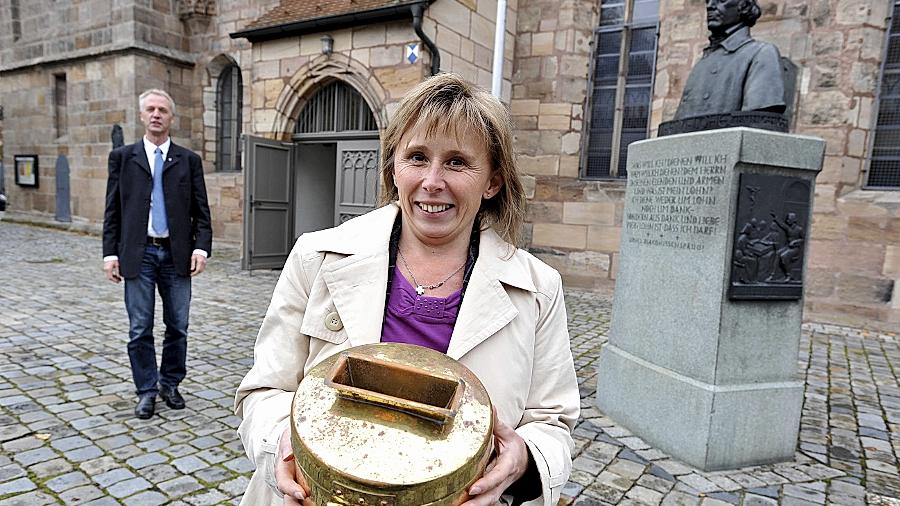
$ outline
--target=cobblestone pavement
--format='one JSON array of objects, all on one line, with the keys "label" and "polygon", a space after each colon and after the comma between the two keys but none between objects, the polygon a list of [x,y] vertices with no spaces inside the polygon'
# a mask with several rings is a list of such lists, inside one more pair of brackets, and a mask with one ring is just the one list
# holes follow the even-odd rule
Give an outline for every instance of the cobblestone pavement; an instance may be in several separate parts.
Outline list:
[{"label": "cobblestone pavement", "polygon": [[[53,504],[132,505],[179,504],[237,504],[252,469],[234,432],[239,420],[231,413],[232,394],[252,360],[252,344],[278,273],[241,271],[236,251],[216,252],[208,270],[194,282],[187,380],[182,385],[188,409],[174,412],[158,402],[158,415],[146,421],[133,418],[134,395],[125,347],[127,323],[120,286],[104,281],[100,265],[100,242],[94,237],[0,222],[0,506]],[[583,400],[583,415],[576,430],[576,457],[571,481],[566,485],[564,502],[587,506],[608,503],[675,504],[900,504],[900,481],[897,456],[900,451],[900,393],[897,372],[900,354],[896,336],[815,324],[805,326],[799,362],[807,382],[800,441],[794,462],[706,474],[688,467],[646,444],[593,408],[596,362],[608,327],[610,308],[608,294],[569,290],[567,294],[573,347]],[[157,306],[157,328],[161,328],[161,311]]]}]

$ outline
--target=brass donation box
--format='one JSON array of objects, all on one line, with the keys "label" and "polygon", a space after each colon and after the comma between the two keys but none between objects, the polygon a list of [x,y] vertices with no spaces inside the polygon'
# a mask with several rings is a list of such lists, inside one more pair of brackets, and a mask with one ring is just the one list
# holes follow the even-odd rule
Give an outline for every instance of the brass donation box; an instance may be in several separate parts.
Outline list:
[{"label": "brass donation box", "polygon": [[350,348],[327,359],[310,370],[299,386],[291,410],[291,440],[296,462],[311,488],[311,499],[319,506],[344,505],[367,506],[455,506],[467,500],[466,490],[483,472],[492,452],[492,407],[486,390],[473,373],[460,363],[437,351],[405,344],[380,343]]}]

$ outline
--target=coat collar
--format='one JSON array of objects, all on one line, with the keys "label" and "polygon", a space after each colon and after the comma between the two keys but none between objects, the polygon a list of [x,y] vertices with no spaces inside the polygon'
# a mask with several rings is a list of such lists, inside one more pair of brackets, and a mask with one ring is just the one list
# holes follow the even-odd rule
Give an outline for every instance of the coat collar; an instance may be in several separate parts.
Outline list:
[{"label": "coat collar", "polygon": [[136,163],[147,172],[148,175],[152,173],[146,155],[144,148],[143,139],[142,139],[132,145],[132,156]]},{"label": "coat collar", "polygon": [[[131,153],[137,164],[146,171],[148,175],[152,175],[144,145],[143,137],[139,141],[133,144]],[[170,140],[170,145],[167,153],[167,157],[163,167],[164,172],[169,168],[178,162],[182,155],[182,148]]]},{"label": "coat collar", "polygon": [[754,40],[750,35],[750,29],[746,26],[740,26],[724,39],[717,43],[712,44],[704,49],[704,56],[712,52],[719,47],[730,53],[733,53],[746,44],[751,42]]},{"label": "coat collar", "polygon": [[[364,257],[377,257],[383,255],[386,259],[391,230],[399,210],[398,206],[392,203],[370,212],[363,216],[351,220],[335,228],[318,232],[310,247],[318,251],[348,255],[347,259],[334,263],[344,265],[345,261],[351,264],[359,261]],[[481,232],[479,256],[472,274],[481,271],[487,279],[495,280],[507,285],[530,291],[536,291],[532,278],[526,267],[515,256],[516,249],[505,241],[491,228]],[[359,258],[348,258],[355,256]]]},{"label": "coat collar", "polygon": [[[388,263],[388,245],[391,229],[399,209],[394,203],[349,221],[339,227],[314,234],[310,237],[312,249],[345,256],[322,266],[321,277],[324,283],[313,286],[309,300],[321,300],[316,292],[327,290],[336,311],[340,316],[351,344],[355,346],[380,341],[383,322]],[[457,319],[447,354],[453,358],[458,359],[509,323],[518,313],[503,285],[534,292],[536,288],[526,264],[513,248],[490,229],[481,232],[479,256],[474,268]]]}]

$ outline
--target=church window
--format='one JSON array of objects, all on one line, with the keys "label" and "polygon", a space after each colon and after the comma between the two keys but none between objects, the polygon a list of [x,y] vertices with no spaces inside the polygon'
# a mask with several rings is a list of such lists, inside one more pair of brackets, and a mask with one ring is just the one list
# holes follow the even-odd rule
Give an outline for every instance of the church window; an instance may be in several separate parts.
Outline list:
[{"label": "church window", "polygon": [[12,28],[13,37],[14,41],[18,41],[21,37],[21,28],[20,9],[19,0],[11,0],[10,12],[10,16]]},{"label": "church window", "polygon": [[240,144],[242,101],[242,82],[240,68],[233,64],[225,67],[219,77],[217,85],[217,148],[216,167],[218,171],[241,171],[241,148]]},{"label": "church window", "polygon": [[600,22],[595,32],[595,53],[590,79],[588,111],[586,116],[588,137],[582,160],[582,177],[586,179],[625,178],[627,146],[633,142],[647,138],[656,62],[659,14],[659,0],[602,0]]},{"label": "church window", "polygon": [[894,1],[893,14],[888,30],[879,97],[879,108],[875,127],[871,159],[868,166],[867,187],[874,189],[900,189],[900,0]]},{"label": "church window", "polygon": [[54,120],[56,131],[57,138],[67,135],[68,112],[67,107],[67,82],[65,74],[54,74],[54,81],[53,99],[54,103]]}]

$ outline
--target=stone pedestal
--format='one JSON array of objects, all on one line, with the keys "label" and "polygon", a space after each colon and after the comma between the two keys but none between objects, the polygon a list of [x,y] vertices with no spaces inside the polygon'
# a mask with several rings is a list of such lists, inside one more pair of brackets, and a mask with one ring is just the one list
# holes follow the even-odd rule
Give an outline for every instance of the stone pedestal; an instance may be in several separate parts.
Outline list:
[{"label": "stone pedestal", "polygon": [[796,372],[802,309],[802,283],[815,179],[824,159],[824,140],[744,128],[734,128],[651,139],[630,145],[628,156],[628,179],[620,257],[609,342],[600,353],[597,404],[605,414],[644,440],[676,458],[704,470],[717,470],[792,459],[796,446],[804,385]]}]

